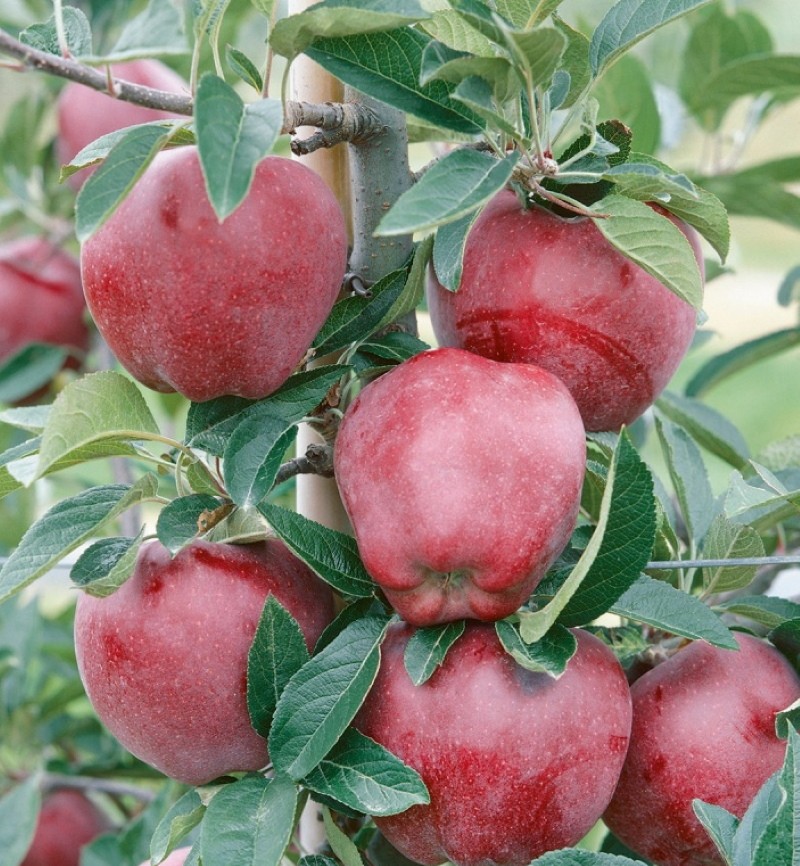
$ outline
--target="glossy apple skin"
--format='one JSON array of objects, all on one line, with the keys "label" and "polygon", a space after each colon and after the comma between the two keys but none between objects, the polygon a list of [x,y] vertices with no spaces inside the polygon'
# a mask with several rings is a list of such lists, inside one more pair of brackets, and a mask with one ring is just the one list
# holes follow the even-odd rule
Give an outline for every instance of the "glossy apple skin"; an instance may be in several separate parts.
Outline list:
[{"label": "glossy apple skin", "polygon": [[738,633],[739,652],[716,648],[698,640],[639,678],[632,686],[633,722],[630,747],[616,793],[603,818],[614,833],[633,850],[662,866],[719,866],[724,862],[693,812],[691,803],[695,797],[722,807],[741,818],[760,786],[782,765],[786,744],[775,735],[774,716],[800,697],[800,679],[783,656],[764,641]]},{"label": "glossy apple skin", "polygon": [[79,866],[81,849],[95,838],[110,829],[110,823],[104,813],[80,791],[69,789],[58,789],[47,795],[44,799],[31,846],[21,866]]},{"label": "glossy apple skin", "polygon": [[[62,89],[57,102],[58,135],[56,141],[56,151],[60,164],[67,165],[86,146],[102,136],[126,127],[159,120],[175,118],[179,116],[172,113],[140,106],[111,97],[107,94],[74,82],[68,84]],[[154,59],[142,59],[111,66],[112,77],[155,89],[189,95],[189,85],[183,78],[166,65]],[[68,181],[75,190],[79,189],[95,168],[88,168],[70,176]]]},{"label": "glossy apple skin", "polygon": [[528,597],[567,542],[576,522],[585,463],[585,435],[577,408],[563,384],[548,372],[529,364],[501,364],[458,349],[439,349],[419,354],[367,386],[347,410],[335,443],[335,475],[365,566],[397,612],[412,625],[426,626],[462,618],[498,620],[515,611]]},{"label": "glossy apple skin", "polygon": [[310,648],[334,616],[332,591],[277,539],[256,544],[232,545],[194,541],[170,560],[168,550],[155,541],[142,547],[133,575],[118,591],[103,599],[81,594],[76,608],[75,637],[78,666],[88,696],[100,720],[128,751],[175,779],[191,784],[202,784],[231,771],[260,769],[268,763],[266,742],[251,728],[246,701],[247,654],[267,596],[273,595],[298,620]]},{"label": "glossy apple skin", "polygon": [[610,650],[591,634],[575,630],[579,648],[559,680],[523,669],[503,649],[491,624],[470,623],[433,676],[421,686],[414,686],[404,667],[403,654],[413,628],[402,624],[392,626],[383,645],[380,672],[354,724],[360,731],[379,742],[419,772],[429,789],[431,805],[415,806],[399,815],[374,820],[389,842],[410,859],[430,866],[449,860],[460,866],[523,866],[546,851],[575,845],[599,818],[612,795],[625,756],[631,723],[630,695],[624,673]]},{"label": "glossy apple skin", "polygon": [[83,246],[81,258],[86,301],[99,330],[122,365],[140,382],[158,391],[177,391],[195,402],[230,394],[258,400],[276,390],[297,367],[330,311],[340,289],[346,266],[347,240],[344,218],[336,199],[318,175],[296,161],[270,156],[257,167],[250,193],[243,204],[220,225],[207,197],[196,147],[184,147],[160,153],[113,216]]},{"label": "glossy apple skin", "polygon": [[86,319],[86,309],[78,261],[70,255],[43,238],[30,236],[5,243],[0,248],[0,361],[5,360],[28,344],[35,342],[64,346],[82,356],[89,350],[90,334]]},{"label": "glossy apple skin", "polygon": [[[563,219],[539,207],[524,211],[513,191],[502,191],[488,204],[470,231],[465,249],[462,283],[455,294],[443,288],[429,269],[427,293],[432,323],[439,345],[461,347],[496,360],[535,363],[559,376],[569,388],[580,409],[587,431],[616,430],[639,417],[665,388],[691,343],[697,318],[692,307],[610,246],[591,218]],[[673,219],[689,240],[701,269],[704,263],[695,231]]]}]

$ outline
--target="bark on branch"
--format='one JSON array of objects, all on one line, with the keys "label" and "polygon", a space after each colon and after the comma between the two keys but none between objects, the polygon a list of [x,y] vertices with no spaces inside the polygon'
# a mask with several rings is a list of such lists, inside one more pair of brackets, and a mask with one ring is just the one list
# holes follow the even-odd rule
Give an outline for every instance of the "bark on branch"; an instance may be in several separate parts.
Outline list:
[{"label": "bark on branch", "polygon": [[[14,58],[19,62],[11,67],[18,71],[35,70],[76,82],[121,100],[145,107],[187,116],[193,115],[194,103],[191,95],[158,90],[113,77],[107,67],[93,68],[71,58],[54,55],[26,45],[0,27],[0,54]],[[282,133],[294,134],[296,129],[303,126],[316,127],[319,131],[306,140],[295,140],[291,147],[299,154],[306,154],[323,147],[331,147],[341,142],[361,142],[381,131],[381,125],[375,113],[362,104],[325,103],[320,105],[290,101],[285,104],[285,116]]]}]

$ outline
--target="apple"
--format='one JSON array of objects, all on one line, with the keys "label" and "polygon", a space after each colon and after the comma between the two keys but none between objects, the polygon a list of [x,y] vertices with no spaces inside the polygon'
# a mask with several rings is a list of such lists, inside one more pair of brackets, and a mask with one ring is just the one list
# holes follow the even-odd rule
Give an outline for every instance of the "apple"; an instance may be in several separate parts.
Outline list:
[{"label": "apple", "polygon": [[457,866],[523,866],[546,851],[575,845],[596,822],[612,796],[626,754],[631,721],[630,695],[624,673],[610,649],[592,635],[575,629],[579,647],[560,679],[523,669],[503,648],[492,625],[471,622],[428,682],[415,687],[405,669],[403,655],[413,629],[404,623],[391,626],[382,648],[381,666],[375,682],[354,722],[357,728],[395,754],[420,774],[430,792],[430,804],[415,806],[398,815],[374,819],[390,843],[412,861],[434,865],[449,860]]},{"label": "apple", "polygon": [[585,463],[585,435],[578,410],[564,385],[549,372],[530,364],[502,364],[459,349],[439,349],[420,353],[368,385],[347,409],[335,442],[335,475],[365,566],[400,616],[417,627],[463,618],[498,620],[514,612],[529,596],[571,535],[578,511]]},{"label": "apple", "polygon": [[[168,855],[161,863],[160,866],[183,866],[191,850],[191,847],[184,847],[175,850]],[[140,864],[140,866],[151,866],[151,861],[147,860]]]},{"label": "apple", "polygon": [[100,332],[122,365],[140,382],[158,391],[177,391],[195,402],[230,394],[259,400],[279,387],[302,360],[337,297],[346,268],[347,240],[344,218],[337,201],[320,177],[299,162],[272,156],[259,163],[248,198],[221,224],[208,201],[197,149],[193,146],[161,152],[111,218],[83,245],[81,259],[86,301]]},{"label": "apple", "polygon": [[632,686],[633,718],[630,748],[615,795],[603,818],[611,829],[629,848],[662,866],[709,866],[723,863],[718,851],[694,814],[691,801],[695,798],[723,807],[740,818],[760,787],[782,765],[786,744],[775,736],[775,715],[800,697],[800,679],[785,658],[767,643],[749,635],[736,634],[739,652],[717,648],[700,641],[693,642],[636,680]]},{"label": "apple", "polygon": [[[653,277],[609,245],[591,218],[564,219],[537,206],[525,211],[514,193],[506,189],[493,198],[477,219],[467,238],[461,287],[454,293],[442,288],[431,268],[428,277],[427,294],[433,328],[440,345],[460,347],[499,361],[536,363],[561,378],[575,397],[588,432],[615,430],[639,417],[661,393],[687,351],[695,330],[696,312]],[[670,216],[687,237],[702,270],[703,261],[696,232]]]},{"label": "apple", "polygon": [[115,593],[103,598],[81,594],[76,607],[75,638],[78,667],[88,696],[100,720],[127,750],[172,778],[197,786],[232,771],[258,770],[268,764],[267,743],[251,727],[246,701],[248,652],[267,596],[273,595],[296,618],[310,648],[334,616],[333,592],[279,541],[274,539],[247,545],[217,544],[195,540],[171,558],[168,550],[156,541],[141,547],[132,576]]},{"label": "apple", "polygon": [[[70,163],[83,148],[102,136],[126,127],[159,120],[174,118],[178,115],[137,105],[114,98],[107,94],[74,82],[66,85],[62,90],[57,101],[57,113],[58,135],[56,141],[57,156],[61,165]],[[111,76],[128,82],[163,91],[188,94],[189,87],[182,77],[160,61],[149,59],[141,59],[111,66]],[[78,190],[94,169],[88,168],[70,176],[68,183]]]},{"label": "apple", "polygon": [[0,245],[0,364],[30,343],[46,343],[65,347],[73,354],[69,364],[76,367],[89,348],[90,334],[86,319],[86,309],[78,262],[69,254],[43,237],[27,236]]},{"label": "apple", "polygon": [[45,796],[38,819],[32,844],[20,866],[79,866],[81,849],[95,838],[110,829],[110,822],[103,812],[81,791],[67,788],[54,790]]}]

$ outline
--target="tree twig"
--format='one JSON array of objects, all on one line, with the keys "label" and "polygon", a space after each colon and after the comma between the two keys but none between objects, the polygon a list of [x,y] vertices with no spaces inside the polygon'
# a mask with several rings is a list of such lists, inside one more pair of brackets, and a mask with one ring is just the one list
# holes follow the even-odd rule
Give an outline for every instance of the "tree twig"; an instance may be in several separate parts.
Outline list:
[{"label": "tree twig", "polygon": [[[76,82],[120,100],[158,110],[189,116],[193,114],[194,102],[190,94],[163,91],[111,77],[106,71],[88,66],[71,58],[54,55],[24,44],[0,27],[0,54],[14,58],[19,62],[14,68],[21,72],[28,70],[39,71]],[[361,142],[380,132],[382,125],[375,112],[361,103],[330,103],[316,104],[290,101],[285,104],[285,116],[282,132],[293,134],[298,127],[315,127],[320,131],[308,139],[292,143],[299,153],[309,153],[322,147],[330,147],[342,142]]]}]

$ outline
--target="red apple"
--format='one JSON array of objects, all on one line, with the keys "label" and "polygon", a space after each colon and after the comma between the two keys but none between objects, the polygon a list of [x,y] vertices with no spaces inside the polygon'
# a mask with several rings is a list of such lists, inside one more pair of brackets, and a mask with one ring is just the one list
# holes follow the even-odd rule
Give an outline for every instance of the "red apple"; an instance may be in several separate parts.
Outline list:
[{"label": "red apple", "polygon": [[691,809],[694,797],[722,807],[741,818],[758,789],[782,764],[786,745],[775,734],[775,714],[800,698],[800,679],[785,658],[769,644],[747,635],[738,634],[739,652],[721,649],[699,641],[689,644],[663,663],[641,676],[632,686],[633,722],[630,748],[614,798],[603,819],[624,844],[661,866],[716,866],[724,861]]},{"label": "red apple", "polygon": [[[175,850],[162,861],[161,862],[160,866],[182,866],[187,858],[191,850],[191,847],[185,847]],[[151,866],[151,861],[147,860],[140,864],[140,866]]]},{"label": "red apple", "polygon": [[414,625],[425,626],[466,617],[497,621],[515,611],[529,596],[571,535],[578,510],[585,462],[585,437],[578,410],[564,385],[550,373],[530,364],[501,364],[458,349],[440,349],[419,354],[367,386],[347,410],[335,443],[335,473],[365,566],[400,615]]},{"label": "red apple", "polygon": [[[563,380],[575,398],[588,431],[616,430],[640,416],[663,390],[688,349],[695,330],[695,310],[611,246],[590,218],[563,219],[537,206],[525,211],[513,191],[502,191],[489,203],[472,227],[465,248],[463,276],[457,293],[448,292],[429,271],[428,298],[432,322],[439,344],[464,348],[497,361],[537,363]],[[686,225],[672,219],[690,241],[701,269],[703,261],[696,233]]]},{"label": "red apple", "polygon": [[[69,83],[62,89],[57,104],[58,136],[56,142],[57,156],[61,164],[69,164],[85,146],[102,136],[126,127],[159,120],[173,118],[178,115],[167,112],[148,108],[114,98],[107,94],[77,83]],[[161,62],[151,59],[142,59],[111,66],[111,76],[133,83],[164,91],[189,94],[188,84],[178,74]],[[70,177],[69,182],[76,190],[82,185],[94,169],[86,169]]]},{"label": "red apple", "polygon": [[523,866],[546,851],[575,845],[598,820],[613,793],[626,752],[631,722],[630,694],[624,674],[612,652],[594,636],[577,630],[578,650],[559,680],[521,668],[503,649],[492,625],[470,623],[433,676],[421,686],[414,686],[405,669],[402,655],[413,629],[405,625],[392,626],[384,643],[379,674],[354,724],[363,733],[377,741],[419,772],[430,792],[431,804],[413,807],[399,815],[374,820],[391,844],[412,860],[432,866],[448,859],[459,866]]},{"label": "red apple", "polygon": [[103,599],[81,594],[76,609],[75,638],[79,671],[90,700],[100,720],[130,752],[170,776],[189,784],[202,784],[231,771],[260,769],[268,763],[267,744],[251,727],[246,702],[247,656],[267,595],[273,595],[298,620],[310,648],[334,615],[332,591],[277,539],[249,545],[214,544],[195,540],[174,557],[157,541],[142,547],[133,575],[118,591]]},{"label": "red apple", "polygon": [[32,844],[20,866],[79,866],[81,849],[96,837],[110,829],[110,822],[102,811],[79,790],[63,788],[52,791],[44,799],[37,823]]},{"label": "red apple", "polygon": [[198,402],[229,394],[259,400],[279,387],[303,358],[337,297],[346,268],[347,237],[343,215],[336,199],[318,175],[296,161],[270,156],[258,165],[250,193],[242,205],[221,224],[207,199],[197,148],[185,147],[160,153],[113,216],[84,244],[81,258],[87,303],[100,331],[123,366],[142,383],[158,391],[177,391]]},{"label": "red apple", "polygon": [[0,363],[31,343],[46,343],[65,347],[80,358],[88,351],[90,338],[85,315],[86,309],[78,262],[70,255],[44,238],[28,236],[0,245]]}]

